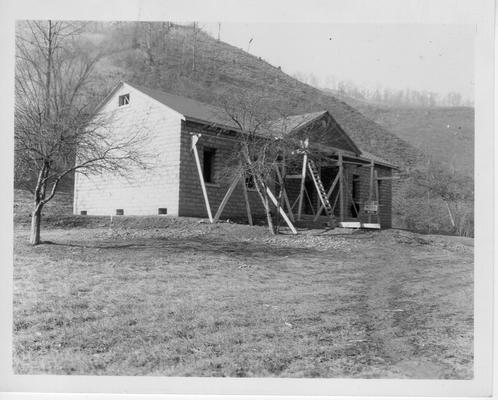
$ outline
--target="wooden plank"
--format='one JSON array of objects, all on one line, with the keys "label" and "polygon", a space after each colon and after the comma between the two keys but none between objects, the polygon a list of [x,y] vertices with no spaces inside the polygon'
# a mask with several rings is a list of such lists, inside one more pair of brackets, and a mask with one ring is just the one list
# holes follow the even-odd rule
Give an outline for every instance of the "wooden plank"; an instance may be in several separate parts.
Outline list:
[{"label": "wooden plank", "polygon": [[339,226],[345,228],[361,228],[361,223],[358,221],[341,221],[340,223],[339,221]]},{"label": "wooden plank", "polygon": [[380,228],[380,201],[379,190],[378,175],[377,171],[374,171],[374,181],[375,191],[375,195],[377,202],[378,206],[377,215],[377,221]]},{"label": "wooden plank", "polygon": [[266,191],[269,197],[275,206],[276,207],[277,207],[280,214],[283,218],[291,230],[293,234],[297,234],[297,231],[287,215],[286,214],[281,207],[278,207],[278,203],[275,197],[271,191],[268,187],[266,187]]},{"label": "wooden plank", "polygon": [[362,223],[361,226],[362,228],[369,229],[381,229],[381,227],[379,223]]},{"label": "wooden plank", "polygon": [[294,201],[294,202],[291,206],[291,208],[292,210],[297,203],[299,199],[299,195]]},{"label": "wooden plank", "polygon": [[192,135],[192,150],[193,150],[196,163],[199,177],[203,195],[205,203],[206,208],[210,222],[213,223],[213,217],[212,215],[208,197],[201,166],[197,148],[196,145],[199,139],[200,135]]},{"label": "wooden plank", "polygon": [[327,216],[328,214],[328,207],[330,207],[329,200],[328,202],[328,197],[325,192],[321,178],[319,174],[319,170],[313,161],[309,159],[308,164],[309,170],[318,195],[316,207],[318,209],[320,206],[320,204],[327,209]]},{"label": "wooden plank", "polygon": [[315,210],[313,206],[312,201],[306,188],[305,188],[304,192],[308,201],[309,204],[312,211],[312,214],[315,214]]},{"label": "wooden plank", "polygon": [[246,184],[245,179],[241,177],[241,181],[243,189],[243,193],[245,202],[249,225],[253,226],[253,223],[251,211],[248,194]]},{"label": "wooden plank", "polygon": [[292,210],[292,208],[285,189],[285,183],[280,172],[278,168],[278,166],[276,166],[276,170],[278,179],[282,189],[282,195],[288,211],[291,221],[294,222],[294,216]]},{"label": "wooden plank", "polygon": [[298,213],[297,220],[300,221],[301,219],[303,202],[305,183],[307,167],[308,159],[307,153],[304,153],[303,160],[303,164],[301,176],[301,182],[299,196],[298,209]]},{"label": "wooden plank", "polygon": [[[371,160],[370,169],[370,173],[369,192],[368,201],[371,202],[372,200],[373,194],[374,174],[374,162],[375,161]],[[371,216],[369,213],[368,218],[368,223],[371,223]]]},{"label": "wooden plank", "polygon": [[214,217],[214,222],[216,222],[219,218],[225,207],[228,201],[236,187],[241,178],[240,176],[237,176],[233,181],[230,186],[225,195]]},{"label": "wooden plank", "polygon": [[337,193],[337,194],[334,201],[332,208],[334,215],[336,214],[334,213],[337,202],[339,197],[339,193]]},{"label": "wooden plank", "polygon": [[338,173],[340,177],[339,180],[340,187],[339,191],[340,211],[340,221],[344,221],[344,181],[343,177],[344,171],[342,153],[339,153],[339,171]]},{"label": "wooden plank", "polygon": [[[329,199],[339,179],[340,174],[337,174],[332,184],[327,193],[327,199]],[[324,206],[322,203],[321,205],[317,212],[315,216],[314,221],[316,221],[324,208]],[[332,214],[333,212],[333,207],[332,209]]]},{"label": "wooden plank", "polygon": [[345,183],[346,183],[345,185],[347,189],[346,192],[348,195],[348,199],[352,200],[351,201],[351,203],[357,215],[356,219],[357,218],[358,219],[360,218],[359,213],[359,211],[352,196],[352,192],[349,189],[349,183],[346,177],[344,177]]}]

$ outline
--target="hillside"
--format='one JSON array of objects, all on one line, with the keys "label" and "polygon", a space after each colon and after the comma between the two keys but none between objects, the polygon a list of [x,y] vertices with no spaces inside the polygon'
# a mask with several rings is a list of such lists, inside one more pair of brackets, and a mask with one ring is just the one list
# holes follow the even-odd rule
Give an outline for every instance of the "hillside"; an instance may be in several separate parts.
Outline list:
[{"label": "hillside", "polygon": [[110,55],[101,62],[98,69],[99,79],[96,85],[101,91],[108,91],[119,79],[212,103],[216,103],[218,97],[226,93],[243,92],[247,95],[262,96],[270,96],[276,108],[289,115],[327,109],[345,129],[359,146],[365,150],[381,156],[398,165],[410,167],[418,163],[423,158],[423,154],[407,142],[363,115],[354,108],[335,97],[303,83],[291,77],[263,60],[226,43],[218,41],[206,34],[189,26],[183,26],[160,23],[137,24],[133,23],[116,23],[100,26],[98,31],[92,34],[93,40],[100,41],[101,46],[105,47]]},{"label": "hillside", "polygon": [[369,118],[406,141],[429,156],[443,160],[451,169],[468,176],[473,176],[474,162],[474,109],[469,107],[434,107],[430,108],[416,107],[392,107],[380,104],[375,104],[334,93],[337,97],[354,107]]},{"label": "hillside", "polygon": [[[356,101],[323,91],[303,83],[284,73],[280,68],[229,44],[217,40],[193,26],[177,25],[165,22],[102,22],[88,24],[80,39],[83,44],[103,55],[97,65],[88,97],[90,104],[98,104],[120,80],[218,105],[229,95],[242,95],[252,99],[263,98],[276,117],[318,111],[328,110],[360,148],[383,158],[410,172],[394,183],[393,204],[394,226],[427,232],[472,232],[473,217],[473,185],[451,185],[453,202],[449,204],[442,200],[440,186],[441,178],[451,181],[457,175],[444,167],[424,170],[431,155],[450,164],[471,176],[473,155],[473,110],[468,108],[454,109],[394,109]],[[456,223],[446,215],[451,205]],[[70,193],[71,182],[67,186]]]}]

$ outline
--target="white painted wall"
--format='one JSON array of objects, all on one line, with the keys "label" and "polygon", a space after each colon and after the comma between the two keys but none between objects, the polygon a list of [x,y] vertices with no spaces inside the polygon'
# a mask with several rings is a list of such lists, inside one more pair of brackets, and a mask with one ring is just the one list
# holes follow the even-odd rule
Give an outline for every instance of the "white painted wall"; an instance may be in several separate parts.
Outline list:
[{"label": "white painted wall", "polygon": [[[114,215],[117,209],[124,209],[124,215],[156,215],[159,208],[168,208],[168,215],[178,216],[179,198],[179,179],[181,115],[123,82],[100,111],[114,113],[113,122],[107,129],[114,135],[122,135],[127,136],[138,131],[147,136],[147,140],[143,145],[144,151],[148,154],[147,161],[152,164],[152,168],[145,170],[134,168],[126,179],[110,173],[95,174],[87,177],[79,173],[75,176],[74,213],[78,214],[85,209],[89,215]],[[130,93],[130,104],[118,108],[118,96]]]}]

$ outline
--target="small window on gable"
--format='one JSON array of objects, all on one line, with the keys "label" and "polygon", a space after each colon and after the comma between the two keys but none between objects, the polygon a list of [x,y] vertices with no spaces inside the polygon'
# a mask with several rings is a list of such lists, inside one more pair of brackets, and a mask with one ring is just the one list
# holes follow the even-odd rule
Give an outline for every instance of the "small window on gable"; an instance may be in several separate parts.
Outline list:
[{"label": "small window on gable", "polygon": [[130,93],[119,96],[119,106],[121,106],[128,105],[130,100]]},{"label": "small window on gable", "polygon": [[214,183],[215,177],[215,156],[216,152],[215,149],[209,148],[205,148],[203,152],[203,171],[204,181],[207,183]]}]

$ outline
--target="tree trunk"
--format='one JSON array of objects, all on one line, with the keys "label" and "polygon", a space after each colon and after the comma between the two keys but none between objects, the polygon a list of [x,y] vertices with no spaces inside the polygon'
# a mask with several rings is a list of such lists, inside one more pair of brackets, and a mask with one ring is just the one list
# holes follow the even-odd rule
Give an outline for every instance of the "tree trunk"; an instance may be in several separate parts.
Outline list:
[{"label": "tree trunk", "polygon": [[268,196],[266,192],[266,188],[265,184],[261,178],[253,174],[254,179],[255,187],[263,205],[268,224],[268,228],[273,236],[275,234],[275,230],[272,219]]},{"label": "tree trunk", "polygon": [[455,221],[450,208],[448,202],[449,201],[444,200],[449,216],[451,224],[454,229],[456,225],[455,222]]},{"label": "tree trunk", "polygon": [[264,200],[263,203],[267,220],[269,230],[272,235],[275,235],[276,233],[272,218],[271,211],[269,206],[269,202],[268,197],[265,192],[264,196]]},{"label": "tree trunk", "polygon": [[41,215],[42,207],[35,207],[35,209],[32,215],[31,225],[30,242],[31,245],[37,245],[41,243],[40,233],[41,221]]},{"label": "tree trunk", "polygon": [[265,210],[265,214],[267,219],[268,225],[269,230],[271,234],[275,235],[276,233],[271,213],[269,200],[268,196],[266,192],[266,187],[264,183],[260,184],[263,186],[260,192],[260,197],[261,195],[263,205]]}]

